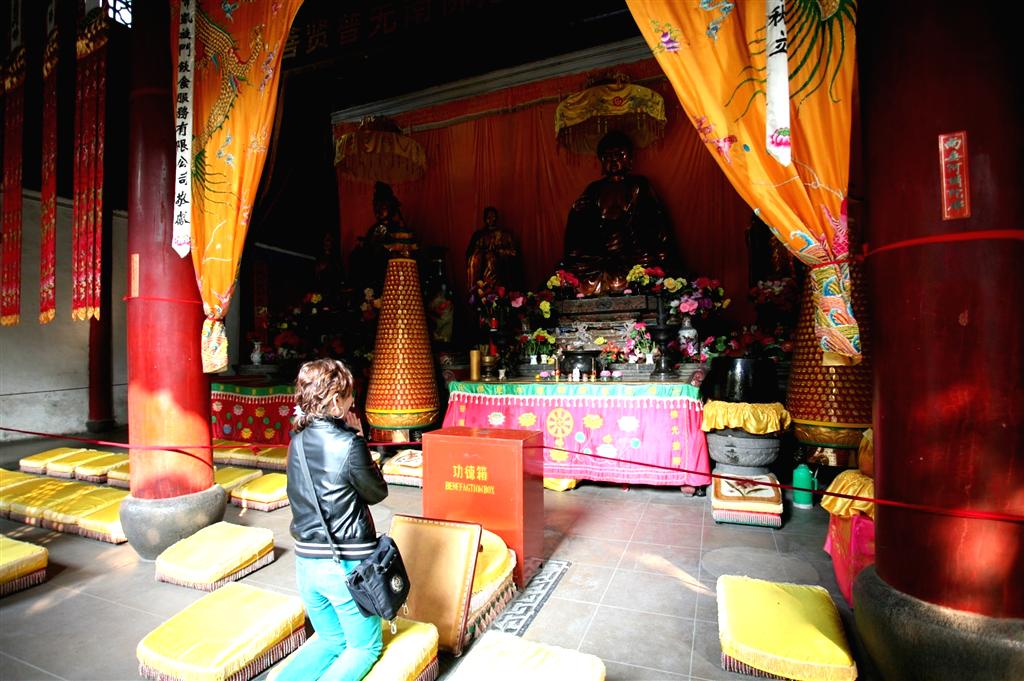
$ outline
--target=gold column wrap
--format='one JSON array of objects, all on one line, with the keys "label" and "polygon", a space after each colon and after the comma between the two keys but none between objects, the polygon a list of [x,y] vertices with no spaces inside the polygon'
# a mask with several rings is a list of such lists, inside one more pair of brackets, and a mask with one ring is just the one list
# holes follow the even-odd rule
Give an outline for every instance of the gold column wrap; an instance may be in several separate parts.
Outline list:
[{"label": "gold column wrap", "polygon": [[396,257],[388,261],[365,412],[371,426],[382,429],[399,429],[422,428],[432,424],[438,417],[440,408],[430,344],[419,281],[416,261],[410,258]]},{"label": "gold column wrap", "polygon": [[814,331],[814,316],[821,313],[813,303],[810,277],[805,285],[795,339],[795,348],[787,395],[787,406],[793,421],[795,434],[799,443],[816,448],[810,457],[811,461],[837,466],[847,466],[861,442],[863,432],[872,425],[872,354],[870,321],[866,312],[863,265],[855,261],[850,264],[853,312],[859,322],[862,342],[862,362],[851,366],[822,366],[823,352]]}]

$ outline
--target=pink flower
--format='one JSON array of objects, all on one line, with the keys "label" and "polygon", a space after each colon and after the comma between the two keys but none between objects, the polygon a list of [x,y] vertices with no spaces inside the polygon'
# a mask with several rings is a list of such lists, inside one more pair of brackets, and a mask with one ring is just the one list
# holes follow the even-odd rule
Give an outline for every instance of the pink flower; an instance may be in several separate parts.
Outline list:
[{"label": "pink flower", "polygon": [[698,307],[698,303],[691,298],[687,298],[680,301],[679,305],[679,309],[680,313],[689,313],[695,311]]},{"label": "pink flower", "polygon": [[517,308],[521,307],[524,301],[524,296],[520,295],[510,300],[510,304],[512,308]]}]

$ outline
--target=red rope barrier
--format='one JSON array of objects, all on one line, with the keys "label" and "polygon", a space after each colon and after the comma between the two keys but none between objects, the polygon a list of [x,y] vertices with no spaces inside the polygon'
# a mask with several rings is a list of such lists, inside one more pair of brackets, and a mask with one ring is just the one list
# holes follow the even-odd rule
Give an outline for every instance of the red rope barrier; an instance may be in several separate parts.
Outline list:
[{"label": "red rope barrier", "polygon": [[[1020,524],[1024,524],[1024,516],[993,512],[946,508],[921,504],[810,489],[777,483],[758,481],[763,485],[793,491],[807,492],[821,496],[829,496],[948,516],[972,519],[992,520]],[[0,427],[0,431],[5,431],[31,435],[52,439],[68,440],[90,444],[140,450],[170,451],[196,457],[184,449],[228,449],[247,448],[255,451],[271,445],[242,444],[234,445],[181,445],[171,446],[149,445],[132,445],[128,443],[107,441],[4,427]],[[700,475],[708,475],[713,478],[744,482],[750,479],[738,476],[710,473],[643,462],[625,462],[634,465],[662,470]],[[594,454],[588,454],[557,447],[526,445],[525,448],[542,449],[613,461],[622,463],[622,459]],[[422,446],[421,442],[374,442],[367,442],[367,446],[390,447]]]}]

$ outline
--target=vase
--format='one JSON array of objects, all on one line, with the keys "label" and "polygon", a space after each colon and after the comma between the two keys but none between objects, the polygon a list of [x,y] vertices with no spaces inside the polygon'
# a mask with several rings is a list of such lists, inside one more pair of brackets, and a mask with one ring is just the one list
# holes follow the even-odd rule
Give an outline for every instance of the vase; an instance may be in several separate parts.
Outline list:
[{"label": "vase", "polygon": [[775,364],[771,359],[717,357],[712,360],[710,368],[701,386],[701,395],[707,399],[730,402],[770,403],[778,401],[778,385]]},{"label": "vase", "polygon": [[537,365],[538,363],[538,356],[535,354],[531,354],[533,355],[529,355],[529,364],[532,365]]},{"label": "vase", "polygon": [[262,361],[262,356],[261,341],[254,341],[254,348],[250,356],[250,360],[252,365],[261,365]]},{"label": "vase", "polygon": [[540,357],[540,363],[543,364],[548,364],[549,362],[549,356],[546,354],[541,354]]},{"label": "vase", "polygon": [[645,354],[645,364],[649,365],[653,365],[655,360],[653,352],[649,352]]}]

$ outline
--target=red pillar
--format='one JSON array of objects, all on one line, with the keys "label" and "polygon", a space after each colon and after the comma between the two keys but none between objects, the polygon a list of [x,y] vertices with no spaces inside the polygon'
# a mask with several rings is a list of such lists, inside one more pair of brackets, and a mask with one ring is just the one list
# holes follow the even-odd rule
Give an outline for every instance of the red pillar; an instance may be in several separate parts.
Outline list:
[{"label": "red pillar", "polygon": [[[982,238],[969,241],[925,244],[893,249],[867,259],[876,336],[876,492],[882,497],[942,507],[1024,515],[1024,318],[1018,309],[1024,292],[1024,240]],[[1024,203],[1020,170],[1022,111],[1014,46],[998,8],[950,5],[940,11],[867,13],[859,19],[865,128],[868,225],[872,251],[906,239],[1023,228]],[[998,618],[1024,618],[1024,524],[966,519],[881,506],[877,509],[877,574],[892,587],[930,603]],[[971,215],[968,219],[942,220],[938,134],[967,130]]]},{"label": "red pillar", "polygon": [[[202,310],[191,257],[181,258],[170,248],[173,157],[169,11],[167,2],[145,2],[133,4],[132,59],[129,124],[129,175],[127,340],[129,437],[131,445],[210,445],[209,379],[201,370],[200,345]],[[132,449],[131,454],[131,496],[141,499],[162,499],[207,490],[213,483],[210,449],[192,449],[187,453]]]}]

